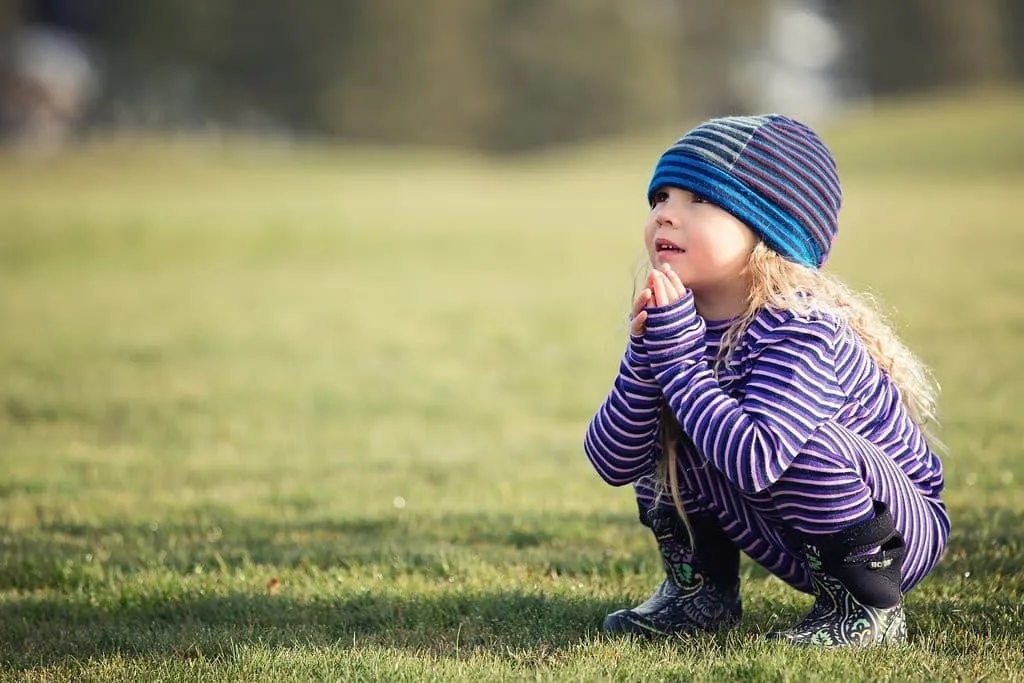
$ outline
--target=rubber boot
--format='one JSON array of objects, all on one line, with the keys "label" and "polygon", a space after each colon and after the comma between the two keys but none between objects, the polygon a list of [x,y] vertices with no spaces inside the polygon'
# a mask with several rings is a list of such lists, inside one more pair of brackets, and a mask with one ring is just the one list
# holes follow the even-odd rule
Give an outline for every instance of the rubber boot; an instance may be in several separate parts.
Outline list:
[{"label": "rubber boot", "polygon": [[739,587],[739,550],[723,533],[717,520],[709,515],[691,515],[689,519],[697,543],[692,541],[684,523],[673,511],[650,510],[645,514],[641,511],[641,519],[655,534],[666,576],[653,595],[640,605],[609,614],[604,620],[603,631],[610,633],[629,633],[654,636],[663,636],[700,631],[715,631],[734,626],[740,621],[742,609]]},{"label": "rubber boot", "polygon": [[802,645],[815,645],[828,647],[855,646],[902,643],[906,641],[906,620],[901,589],[901,566],[905,551],[904,541],[894,526],[890,513],[883,503],[875,501],[875,519],[831,535],[803,537],[803,551],[811,575],[815,601],[809,613],[793,628],[771,633],[767,637]]}]

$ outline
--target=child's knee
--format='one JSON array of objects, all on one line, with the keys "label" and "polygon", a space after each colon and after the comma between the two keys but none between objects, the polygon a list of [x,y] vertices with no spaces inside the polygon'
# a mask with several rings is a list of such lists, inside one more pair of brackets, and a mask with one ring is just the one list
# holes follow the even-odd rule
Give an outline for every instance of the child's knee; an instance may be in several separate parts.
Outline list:
[{"label": "child's knee", "polygon": [[825,422],[812,434],[780,479],[793,478],[806,479],[808,475],[826,476],[832,474],[846,479],[852,476],[862,479],[866,479],[865,461],[877,448],[844,427],[834,422]]}]

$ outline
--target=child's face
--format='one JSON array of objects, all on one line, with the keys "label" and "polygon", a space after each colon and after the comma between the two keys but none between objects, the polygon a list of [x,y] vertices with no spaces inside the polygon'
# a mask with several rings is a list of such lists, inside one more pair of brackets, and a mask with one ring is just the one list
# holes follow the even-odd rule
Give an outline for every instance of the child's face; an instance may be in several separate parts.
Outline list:
[{"label": "child's face", "polygon": [[750,255],[757,242],[757,236],[739,220],[724,210],[683,189],[663,186],[653,194],[654,203],[645,230],[645,242],[652,265],[656,267],[668,263],[679,276],[684,284],[698,295],[714,296],[717,292],[735,294],[746,291],[745,270]]}]

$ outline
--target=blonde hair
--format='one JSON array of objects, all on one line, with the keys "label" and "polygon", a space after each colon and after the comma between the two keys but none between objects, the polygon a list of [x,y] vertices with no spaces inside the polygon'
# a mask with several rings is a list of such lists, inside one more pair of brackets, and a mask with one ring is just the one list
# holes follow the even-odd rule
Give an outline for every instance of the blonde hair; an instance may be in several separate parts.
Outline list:
[{"label": "blonde hair", "polygon": [[[919,427],[932,446],[941,450],[946,449],[932,431],[938,424],[937,406],[938,386],[929,370],[900,340],[882,313],[877,302],[869,295],[853,292],[837,278],[825,272],[800,265],[783,257],[760,241],[752,251],[746,271],[750,282],[746,310],[731,323],[724,333],[714,368],[716,376],[720,367],[728,362],[750,324],[762,309],[789,310],[800,316],[824,313],[842,321],[860,340],[880,370],[888,376],[897,388],[909,416]],[[662,411],[659,438],[662,454],[659,464],[659,488],[670,492],[676,510],[693,535],[683,508],[678,486],[677,458],[674,446],[681,434],[681,429],[673,413],[665,406]]]}]

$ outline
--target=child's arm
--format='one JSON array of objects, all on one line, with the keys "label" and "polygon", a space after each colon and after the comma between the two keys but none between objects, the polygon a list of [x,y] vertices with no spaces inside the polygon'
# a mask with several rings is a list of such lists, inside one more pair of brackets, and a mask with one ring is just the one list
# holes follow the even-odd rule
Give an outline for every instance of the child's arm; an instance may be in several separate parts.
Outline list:
[{"label": "child's arm", "polygon": [[845,399],[835,375],[833,341],[828,324],[803,323],[796,321],[779,330],[778,338],[766,343],[754,361],[741,403],[720,388],[704,355],[703,324],[694,307],[692,294],[688,293],[674,303],[649,310],[645,340],[650,366],[681,426],[702,454],[742,492],[762,491],[776,481],[810,439],[811,435],[840,408]]},{"label": "child's arm", "polygon": [[655,447],[659,423],[659,414],[663,401],[661,389],[647,364],[647,356],[641,336],[630,335],[630,341],[611,390],[590,422],[584,441],[585,453],[599,475],[609,484],[618,486],[633,482],[653,470]]}]

